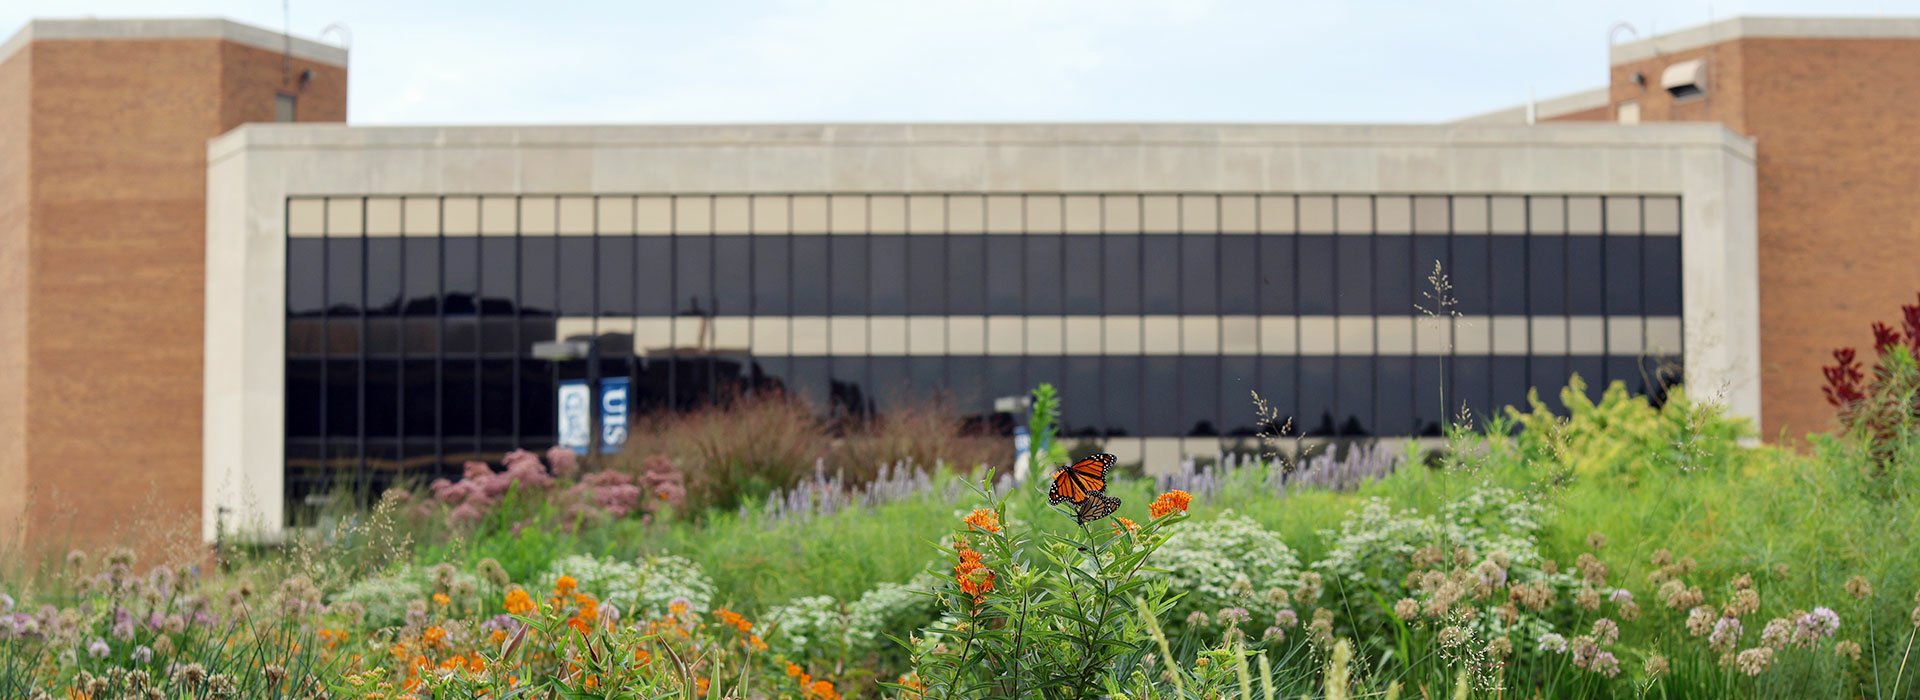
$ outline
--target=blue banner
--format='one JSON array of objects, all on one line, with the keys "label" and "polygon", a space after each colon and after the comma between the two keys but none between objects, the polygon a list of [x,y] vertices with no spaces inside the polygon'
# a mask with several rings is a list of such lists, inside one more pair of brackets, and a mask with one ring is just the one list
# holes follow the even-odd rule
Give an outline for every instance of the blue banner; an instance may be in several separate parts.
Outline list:
[{"label": "blue banner", "polygon": [[586,454],[592,437],[591,420],[591,394],[585,380],[564,380],[559,383],[557,392],[558,420],[558,444],[571,449],[580,454]]},{"label": "blue banner", "polygon": [[614,377],[601,380],[600,395],[601,421],[601,450],[603,454],[617,454],[627,438],[629,426],[629,377]]}]

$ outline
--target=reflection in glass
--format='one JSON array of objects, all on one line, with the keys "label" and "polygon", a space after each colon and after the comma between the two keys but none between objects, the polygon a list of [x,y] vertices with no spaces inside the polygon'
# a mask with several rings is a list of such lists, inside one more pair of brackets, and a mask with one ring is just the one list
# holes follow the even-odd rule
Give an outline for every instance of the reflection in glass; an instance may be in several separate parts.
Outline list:
[{"label": "reflection in glass", "polygon": [[1524,315],[1529,313],[1527,304],[1528,278],[1528,236],[1492,236],[1491,241],[1491,270],[1490,293],[1491,313],[1495,315]]},{"label": "reflection in glass", "polygon": [[326,239],[314,238],[296,238],[287,240],[288,280],[288,315],[317,314],[323,312],[327,303],[326,296],[325,257],[327,253]]},{"label": "reflection in glass", "polygon": [[399,362],[395,360],[371,359],[366,361],[365,386],[365,435],[373,437],[396,437],[400,426],[398,416],[400,389]]},{"label": "reflection in glass", "polygon": [[752,293],[751,238],[744,236],[717,236],[713,238],[714,252],[714,313],[729,315],[748,315],[752,309]]},{"label": "reflection in glass", "polygon": [[1336,238],[1336,264],[1337,296],[1335,306],[1337,313],[1344,315],[1366,315],[1372,311],[1375,285],[1372,275],[1373,261],[1370,236],[1342,236]]},{"label": "reflection in glass", "polygon": [[1373,314],[1402,315],[1414,314],[1416,280],[1424,281],[1424,271],[1417,271],[1412,263],[1413,238],[1409,235],[1380,235],[1375,237],[1372,256],[1372,272],[1374,300]]},{"label": "reflection in glass", "polygon": [[1101,242],[1098,236],[1066,236],[1064,240],[1063,269],[1062,278],[1065,290],[1064,313],[1075,315],[1096,315],[1101,313],[1101,290],[1102,268]]},{"label": "reflection in glass", "polygon": [[1333,237],[1325,235],[1302,235],[1296,237],[1298,261],[1297,274],[1297,285],[1299,296],[1298,314],[1306,315],[1328,315],[1336,312],[1334,279],[1335,263],[1335,246]]},{"label": "reflection in glass", "polygon": [[792,312],[796,315],[811,316],[826,315],[830,309],[829,298],[829,254],[827,236],[793,236],[792,241]]},{"label": "reflection in glass", "polygon": [[1023,312],[1024,283],[1022,263],[1023,248],[1020,236],[990,236],[985,238],[987,314],[1019,314]]},{"label": "reflection in glass", "polygon": [[1472,429],[1478,429],[1487,417],[1490,409],[1491,369],[1489,356],[1458,356],[1453,359],[1453,385],[1449,386],[1448,400],[1451,405],[1449,417],[1454,423]]},{"label": "reflection in glass", "polygon": [[1142,409],[1143,399],[1141,382],[1142,364],[1140,357],[1128,356],[1108,356],[1101,359],[1104,418],[1106,426],[1105,434],[1109,436],[1143,436]]},{"label": "reflection in glass", "polygon": [[411,359],[402,364],[403,378],[404,406],[402,420],[402,428],[405,435],[411,437],[431,437],[436,433],[438,408],[440,404],[436,391],[439,381],[437,363],[433,360]]},{"label": "reflection in glass", "polygon": [[[949,271],[945,241],[942,236],[912,236],[907,239],[907,258],[905,283],[907,294],[907,306],[906,313],[920,315],[937,315],[946,313],[947,275]],[[969,270],[954,269],[959,274],[977,273],[977,267]]]},{"label": "reflection in glass", "polygon": [[1417,359],[1407,356],[1381,356],[1374,358],[1374,378],[1376,391],[1375,420],[1377,433],[1384,436],[1396,436],[1416,434],[1418,429],[1413,417],[1413,363]]},{"label": "reflection in glass", "polygon": [[1143,404],[1143,435],[1183,435],[1187,426],[1181,425],[1180,384],[1180,358],[1168,356],[1148,356],[1143,358],[1142,400]]},{"label": "reflection in glass", "polygon": [[1070,356],[1063,359],[1064,365],[1062,394],[1063,398],[1062,413],[1063,435],[1079,437],[1097,437],[1103,433],[1104,422],[1102,413],[1105,403],[1102,398],[1101,377],[1102,367],[1101,358],[1094,356]]},{"label": "reflection in glass", "polygon": [[366,304],[368,315],[390,315],[398,312],[401,287],[401,252],[400,239],[384,237],[366,239]]},{"label": "reflection in glass", "polygon": [[1527,243],[1528,272],[1528,284],[1526,298],[1531,315],[1558,315],[1567,313],[1566,296],[1566,270],[1567,262],[1566,237],[1555,235],[1531,235]]},{"label": "reflection in glass", "polygon": [[1605,312],[1603,303],[1605,292],[1602,276],[1603,251],[1601,238],[1597,236],[1568,236],[1566,240],[1568,265],[1565,274],[1568,302],[1568,313],[1572,315],[1599,315]]},{"label": "reflection in glass", "polygon": [[1636,315],[1641,313],[1640,237],[1610,236],[1602,238],[1605,252],[1604,268],[1606,313],[1610,315]]},{"label": "reflection in glass", "polygon": [[842,315],[867,314],[869,267],[867,236],[832,236],[828,238],[831,253],[830,284],[833,314]]},{"label": "reflection in glass", "polygon": [[868,235],[870,250],[870,276],[871,284],[869,313],[880,315],[899,315],[907,313],[908,299],[908,286],[906,248],[906,237],[899,235]]},{"label": "reflection in glass", "polygon": [[1179,295],[1180,289],[1179,236],[1175,235],[1156,234],[1140,236],[1142,247],[1141,275],[1143,314],[1180,314]]},{"label": "reflection in glass", "polygon": [[326,274],[327,278],[326,299],[329,313],[335,315],[358,315],[362,305],[362,240],[357,238],[326,238],[327,256]]},{"label": "reflection in glass", "polygon": [[1216,413],[1219,407],[1219,358],[1207,356],[1189,356],[1180,358],[1180,397],[1182,434],[1189,436],[1216,436],[1220,434],[1219,417]]},{"label": "reflection in glass", "polygon": [[[1413,395],[1412,412],[1418,428],[1417,435],[1430,437],[1442,435],[1442,426],[1447,424],[1453,411],[1447,404],[1452,400],[1457,407],[1457,400],[1451,391],[1452,385],[1445,358],[1416,357],[1412,360],[1413,378]],[[1448,390],[1443,395],[1442,386]]]},{"label": "reflection in glass", "polygon": [[[592,316],[597,314],[596,304],[595,273],[598,266],[595,239],[590,237],[570,236],[556,239],[558,251],[558,270],[548,273],[557,277],[559,298],[556,307],[559,315],[570,316]],[[523,284],[531,284],[537,277],[523,278]]]},{"label": "reflection in glass", "polygon": [[1299,408],[1302,418],[1296,424],[1307,437],[1321,437],[1332,436],[1336,429],[1336,370],[1334,358],[1321,356],[1297,357],[1299,369]]},{"label": "reflection in glass", "polygon": [[1246,436],[1256,434],[1258,418],[1250,394],[1259,384],[1257,357],[1249,356],[1228,356],[1220,358],[1219,387],[1219,407],[1216,414],[1220,419],[1220,425],[1223,435]]},{"label": "reflection in glass", "polygon": [[1649,316],[1679,316],[1682,312],[1682,278],[1680,238],[1676,236],[1649,236],[1641,240],[1643,247],[1642,260],[1644,264],[1644,313]]},{"label": "reflection in glass", "polygon": [[952,235],[947,237],[947,308],[950,313],[960,315],[979,315],[987,312],[986,276],[992,272],[987,265],[985,237],[978,235]]},{"label": "reflection in glass", "polygon": [[1490,309],[1489,235],[1454,235],[1451,265],[1447,270],[1454,297],[1458,300],[1458,312],[1467,315],[1487,315]]},{"label": "reflection in glass", "polygon": [[1107,314],[1132,315],[1142,313],[1141,290],[1143,285],[1140,263],[1140,237],[1132,235],[1108,235],[1103,237],[1103,312]]},{"label": "reflection in glass", "polygon": [[712,293],[713,237],[698,235],[682,235],[673,237],[674,249],[674,314],[711,314],[715,311]]},{"label": "reflection in glass", "polygon": [[1247,315],[1259,313],[1258,300],[1261,272],[1258,268],[1259,258],[1258,249],[1259,239],[1253,236],[1235,235],[1219,237],[1219,266],[1217,274],[1220,295],[1219,313],[1233,315]]},{"label": "reflection in glass", "polygon": [[1297,293],[1298,275],[1296,268],[1296,236],[1261,236],[1259,243],[1260,256],[1259,275],[1259,295],[1260,313],[1268,315],[1292,315],[1298,313]]},{"label": "reflection in glass", "polygon": [[1339,357],[1336,364],[1338,393],[1337,401],[1339,420],[1336,430],[1341,437],[1354,437],[1373,435],[1377,425],[1374,413],[1374,357]]},{"label": "reflection in glass", "polygon": [[328,360],[326,364],[326,420],[325,431],[328,436],[352,438],[359,433],[359,362],[355,360]]},{"label": "reflection in glass", "polygon": [[322,361],[309,359],[289,359],[287,363],[286,413],[287,437],[292,438],[321,436],[322,430],[321,403],[323,399]]},{"label": "reflection in glass", "polygon": [[1180,312],[1187,314],[1213,314],[1218,312],[1218,300],[1217,287],[1220,267],[1217,255],[1217,235],[1186,234],[1180,237],[1179,267],[1180,273]]},{"label": "reflection in glass", "polygon": [[1025,239],[1024,278],[1025,311],[1029,314],[1042,315],[1059,315],[1064,310],[1062,282],[1063,278],[1062,237],[1058,235],[1026,235]]}]

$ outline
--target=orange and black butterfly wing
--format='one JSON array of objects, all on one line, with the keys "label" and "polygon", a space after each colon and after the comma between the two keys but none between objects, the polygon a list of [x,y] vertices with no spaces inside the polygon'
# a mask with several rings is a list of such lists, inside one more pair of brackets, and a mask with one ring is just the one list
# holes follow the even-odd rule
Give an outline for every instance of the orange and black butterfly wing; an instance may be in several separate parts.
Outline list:
[{"label": "orange and black butterfly wing", "polygon": [[1063,466],[1053,477],[1054,482],[1049,491],[1049,504],[1068,502],[1079,505],[1086,501],[1089,495],[1103,493],[1107,485],[1106,472],[1117,460],[1112,454],[1099,453],[1088,457],[1072,464]]},{"label": "orange and black butterfly wing", "polygon": [[1116,512],[1122,500],[1114,497],[1108,497],[1103,494],[1095,493],[1092,497],[1080,504],[1076,512],[1076,522],[1082,525],[1111,515]]}]

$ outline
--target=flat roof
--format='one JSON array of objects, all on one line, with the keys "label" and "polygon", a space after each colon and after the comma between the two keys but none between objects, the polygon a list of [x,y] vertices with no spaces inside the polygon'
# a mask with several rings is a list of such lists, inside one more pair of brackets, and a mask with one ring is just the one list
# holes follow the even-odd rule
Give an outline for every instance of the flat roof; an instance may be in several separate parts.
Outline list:
[{"label": "flat roof", "polygon": [[1806,17],[1742,16],[1616,45],[1610,47],[1610,64],[1616,65],[1744,38],[1861,39],[1920,39],[1920,17]]},{"label": "flat roof", "polygon": [[[1579,92],[1545,98],[1534,101],[1535,121],[1545,120],[1562,115],[1610,105],[1608,87],[1603,86]],[[1457,124],[1526,124],[1526,104],[1515,106],[1468,116],[1451,122]]]},{"label": "flat roof", "polygon": [[341,67],[347,67],[348,49],[310,39],[295,37],[271,30],[218,18],[172,18],[168,19],[34,19],[0,46],[0,61],[6,60],[33,41],[80,40],[219,39],[278,53],[289,50],[294,57]]}]

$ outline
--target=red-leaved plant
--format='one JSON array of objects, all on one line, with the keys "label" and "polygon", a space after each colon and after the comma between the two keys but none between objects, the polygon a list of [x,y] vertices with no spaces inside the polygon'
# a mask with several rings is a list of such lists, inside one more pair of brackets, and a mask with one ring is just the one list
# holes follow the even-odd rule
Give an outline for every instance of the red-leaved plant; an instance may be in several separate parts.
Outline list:
[{"label": "red-leaved plant", "polygon": [[1901,306],[1902,316],[1900,329],[1879,321],[1872,324],[1877,357],[1870,373],[1864,369],[1854,348],[1843,347],[1832,352],[1837,364],[1822,367],[1827,384],[1823,389],[1827,401],[1838,409],[1838,417],[1843,427],[1868,439],[1876,456],[1884,458],[1894,439],[1902,432],[1920,424],[1920,371],[1916,371],[1916,359],[1920,357],[1920,303]]}]

